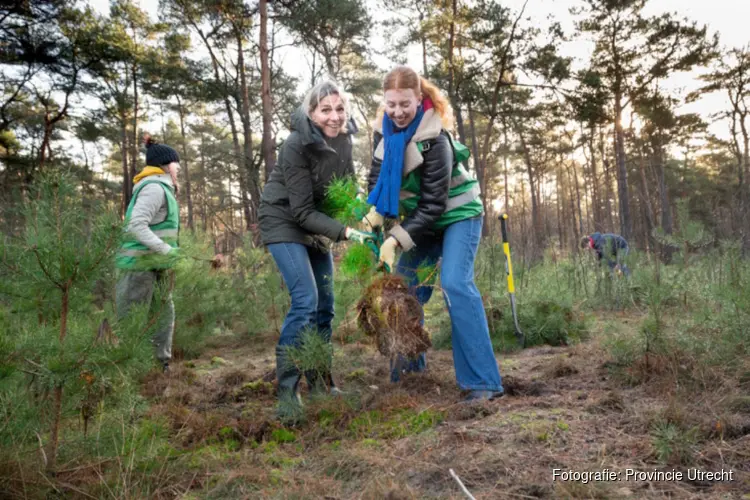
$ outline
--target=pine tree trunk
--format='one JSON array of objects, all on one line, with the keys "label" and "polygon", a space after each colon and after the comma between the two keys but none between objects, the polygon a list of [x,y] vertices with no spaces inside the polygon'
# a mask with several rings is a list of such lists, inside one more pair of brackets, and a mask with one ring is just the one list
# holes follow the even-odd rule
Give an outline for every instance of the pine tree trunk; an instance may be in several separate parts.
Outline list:
[{"label": "pine tree trunk", "polygon": [[132,137],[132,141],[131,145],[132,149],[131,158],[131,179],[135,177],[137,171],[138,155],[138,121],[139,103],[138,88],[137,69],[135,64],[133,64],[131,69],[132,73],[134,96],[133,124]]},{"label": "pine tree trunk", "polygon": [[201,219],[202,229],[204,233],[207,233],[208,227],[208,219],[207,214],[208,210],[207,181],[205,153],[205,134],[201,132],[200,138],[201,146],[200,150],[201,180]]},{"label": "pine tree trunk", "polygon": [[526,213],[526,202],[525,184],[522,179],[521,182],[521,230],[523,245],[524,252],[523,259],[526,260],[528,253],[529,238],[528,237],[528,229]]},{"label": "pine tree trunk", "polygon": [[475,122],[475,117],[471,100],[468,104],[469,122],[469,126],[471,137],[471,143],[473,160],[475,171],[478,175],[480,156],[479,155],[479,150],[477,140]]},{"label": "pine tree trunk", "polygon": [[[229,225],[234,227],[235,223],[234,218],[234,213],[232,193],[231,185],[232,183],[232,176],[230,175],[227,179],[227,192],[228,196],[222,199],[222,210],[224,207],[223,199],[228,199],[229,221]],[[245,219],[246,224],[249,219]],[[226,229],[224,231],[226,234]]]},{"label": "pine tree trunk", "polygon": [[[560,178],[562,166],[559,166],[557,170],[556,175],[557,216],[559,248],[562,251],[564,247],[564,223],[563,225],[564,217],[564,196],[563,196]],[[575,227],[575,212],[573,212],[573,224]]]},{"label": "pine tree trunk", "polygon": [[166,127],[166,123],[164,120],[165,113],[164,109],[164,105],[163,101],[160,101],[159,106],[160,106],[161,122],[161,127],[162,137],[166,137],[167,133]]},{"label": "pine tree trunk", "polygon": [[[673,224],[671,211],[671,207],[669,203],[668,194],[665,177],[664,160],[664,155],[662,146],[657,142],[653,143],[654,162],[658,179],[659,197],[661,212],[661,225],[665,233],[671,235],[673,231]],[[662,257],[665,263],[669,264],[671,262],[673,251],[672,247],[665,244],[662,248]]]},{"label": "pine tree trunk", "polygon": [[466,145],[466,137],[465,126],[463,117],[463,113],[457,98],[456,99],[455,107],[456,123],[457,129],[459,142]]},{"label": "pine tree trunk", "polygon": [[504,209],[506,212],[509,211],[509,193],[508,170],[509,143],[508,136],[508,127],[505,118],[503,120],[504,151],[503,159],[504,165],[504,190],[505,194]]},{"label": "pine tree trunk", "polygon": [[645,245],[653,247],[653,238],[651,234],[652,231],[655,226],[655,213],[652,206],[645,166],[645,161],[642,149],[639,148],[639,171],[641,179],[644,203],[644,211],[646,215],[646,231],[649,235],[645,241]]},{"label": "pine tree trunk", "polygon": [[233,149],[238,170],[238,181],[240,192],[240,196],[245,223],[246,229],[250,229],[252,222],[251,207],[249,197],[242,150],[239,141],[239,133],[229,97],[225,95],[225,105],[230,125],[230,130],[232,135]]},{"label": "pine tree trunk", "polygon": [[542,236],[541,240],[543,243],[540,247],[540,257],[543,258],[546,244],[552,237],[552,226],[547,208],[548,204],[547,193],[541,189],[545,182],[545,175],[537,176],[535,183],[537,189],[538,213],[541,220],[540,225],[542,229]]},{"label": "pine tree trunk", "polygon": [[[487,216],[489,209],[487,202],[485,175],[483,166],[480,162],[479,150],[477,140],[475,124],[475,117],[471,100],[468,104],[469,123],[469,127],[471,138],[471,146],[474,168],[477,178],[479,182],[482,195],[482,199],[485,209],[485,220],[482,229],[482,236],[485,237],[489,235],[491,231],[490,225]],[[479,180],[481,176],[482,181]]]},{"label": "pine tree trunk", "polygon": [[583,172],[583,179],[584,183],[583,188],[583,193],[581,197],[582,203],[582,209],[585,214],[582,224],[582,234],[585,234],[587,228],[593,228],[593,215],[592,196],[590,192],[590,182],[587,182],[586,172]]},{"label": "pine tree trunk", "polygon": [[124,216],[132,196],[132,183],[133,179],[129,174],[128,149],[127,126],[126,119],[123,113],[120,115],[121,123],[121,157],[123,180],[123,193],[121,211],[121,216]]},{"label": "pine tree trunk", "polygon": [[[215,77],[218,82],[223,81],[224,85],[223,101],[230,125],[230,129],[232,136],[233,152],[238,171],[238,180],[242,210],[244,215],[245,227],[249,230],[251,226],[251,209],[247,186],[246,176],[244,172],[244,164],[242,152],[239,142],[239,134],[231,104],[229,86],[227,80],[227,76],[226,69],[224,69],[224,78],[222,79],[217,58],[206,36],[200,28],[193,22],[194,27],[203,41],[208,51],[210,56]],[[232,202],[230,198],[230,213],[232,209]]]},{"label": "pine tree trunk", "polygon": [[475,120],[472,103],[468,102],[469,124],[472,142],[472,153],[474,160],[474,166],[477,180],[480,186],[482,202],[485,208],[485,220],[482,229],[482,236],[485,237],[490,234],[490,225],[487,216],[489,209],[487,203],[488,199],[487,194],[486,171],[484,161],[480,158],[476,135]]},{"label": "pine tree trunk", "polygon": [[[573,225],[574,238],[572,248],[575,253],[577,250],[577,246],[584,232],[583,217],[581,206],[581,198],[577,175],[574,162],[569,166],[567,170],[569,185],[569,192],[571,213],[578,213],[578,225],[574,224]],[[575,185],[575,192],[573,191],[574,187]]]},{"label": "pine tree trunk", "polygon": [[577,235],[576,242],[578,241],[578,237],[584,233],[583,216],[581,205],[582,205],[580,191],[575,163],[573,163],[571,167],[573,174],[573,180],[575,188],[576,196],[577,208],[579,220],[579,231],[580,231]]},{"label": "pine tree trunk", "polygon": [[47,151],[49,148],[50,140],[52,132],[52,127],[49,116],[45,114],[44,119],[43,137],[40,149],[38,164],[40,170],[43,169],[47,158]]},{"label": "pine tree trunk", "polygon": [[622,122],[622,101],[623,97],[620,91],[616,89],[615,96],[615,150],[617,169],[617,179],[618,189],[620,225],[620,233],[627,241],[630,237],[632,224],[630,215],[628,189],[624,132]]},{"label": "pine tree trunk", "polygon": [[[63,386],[58,382],[54,391],[53,420],[50,433],[50,439],[47,457],[47,470],[53,473],[56,469],[57,453],[59,442],[59,432],[62,414]],[[69,310],[69,286],[62,286],[61,290],[62,294],[61,301],[60,326],[59,340],[61,352],[62,352],[67,332],[67,322]]]},{"label": "pine tree trunk", "polygon": [[745,111],[740,122],[743,140],[742,165],[741,170],[744,181],[740,187],[740,210],[741,218],[745,223],[741,225],[741,231],[744,232],[743,243],[743,248],[746,252],[750,247],[750,217],[748,213],[749,204],[748,199],[750,196],[750,183],[746,181],[750,175],[750,138],[745,121],[747,111]]},{"label": "pine tree trunk", "polygon": [[252,143],[252,131],[251,127],[249,99],[247,80],[247,70],[244,57],[244,41],[240,31],[237,29],[235,34],[238,51],[237,69],[239,74],[240,86],[239,93],[240,114],[244,135],[244,153],[243,157],[244,169],[247,174],[251,213],[249,229],[252,231],[256,240],[258,235],[257,226],[258,209],[260,201],[260,185],[259,172],[253,160]]},{"label": "pine tree trunk", "polygon": [[189,164],[187,150],[187,142],[184,119],[185,110],[182,104],[182,101],[179,95],[177,95],[178,111],[180,125],[182,149],[182,156],[180,164],[184,173],[185,183],[185,190],[187,206],[187,225],[190,231],[194,233],[193,208],[193,203],[191,187],[191,182],[189,170]]},{"label": "pine tree trunk", "polygon": [[590,135],[588,145],[590,153],[590,161],[592,197],[592,205],[593,225],[595,231],[602,231],[601,203],[599,193],[599,184],[596,160],[596,153],[594,144],[595,129],[593,125],[590,130]]},{"label": "pine tree trunk", "polygon": [[608,231],[614,231],[614,227],[613,212],[611,203],[612,197],[612,186],[610,162],[606,156],[604,136],[601,126],[599,130],[600,134],[600,149],[604,172],[605,174],[605,181],[606,185],[605,194],[606,197],[604,207],[606,211],[606,216],[608,224]]},{"label": "pine tree trunk", "polygon": [[523,132],[519,128],[518,132],[523,154],[524,161],[526,165],[529,180],[531,197],[532,238],[531,240],[533,247],[531,250],[531,261],[535,263],[541,256],[542,239],[543,229],[541,226],[537,186],[535,181],[531,157],[525,139]]},{"label": "pine tree trunk", "polygon": [[447,51],[449,72],[448,79],[448,92],[450,100],[456,114],[456,124],[460,142],[466,144],[466,137],[461,106],[457,93],[456,77],[454,57],[456,33],[456,25],[455,21],[457,14],[458,0],[452,0],[452,12],[449,30],[448,47]]},{"label": "pine tree trunk", "polygon": [[271,75],[271,70],[269,60],[268,38],[267,34],[268,16],[268,0],[260,0],[259,4],[260,14],[260,40],[261,80],[262,118],[263,127],[262,144],[262,149],[265,167],[265,178],[268,178],[275,164],[275,157],[272,133],[272,116]]}]

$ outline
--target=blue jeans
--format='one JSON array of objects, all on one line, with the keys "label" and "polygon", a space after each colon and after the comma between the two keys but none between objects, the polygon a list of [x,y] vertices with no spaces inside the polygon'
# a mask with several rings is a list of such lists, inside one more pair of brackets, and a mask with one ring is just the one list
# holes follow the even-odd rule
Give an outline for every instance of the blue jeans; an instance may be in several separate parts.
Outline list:
[{"label": "blue jeans", "polygon": [[333,266],[333,259],[331,253],[325,253],[298,243],[276,243],[267,245],[269,250],[280,270],[291,298],[291,306],[282,326],[278,346],[298,345],[301,333],[306,329],[316,329],[325,340],[330,342],[334,315]]},{"label": "blue jeans", "polygon": [[[433,287],[419,285],[416,271],[420,264],[433,265],[442,257],[441,271],[441,285],[451,321],[453,359],[458,385],[463,390],[480,390],[503,391],[501,377],[490,339],[487,320],[481,296],[474,281],[474,264],[482,230],[482,217],[476,217],[454,223],[447,228],[442,235],[423,241],[411,250],[402,254],[396,269],[406,280],[419,302],[423,305],[431,298]],[[399,381],[401,371],[422,371],[426,365],[426,359],[423,353],[416,359],[398,361],[391,371],[391,381]]]}]

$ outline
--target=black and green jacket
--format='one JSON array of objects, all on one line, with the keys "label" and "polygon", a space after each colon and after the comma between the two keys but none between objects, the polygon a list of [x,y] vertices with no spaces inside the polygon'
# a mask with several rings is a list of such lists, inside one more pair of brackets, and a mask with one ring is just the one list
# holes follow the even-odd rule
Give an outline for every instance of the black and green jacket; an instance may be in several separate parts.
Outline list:
[{"label": "black and green jacket", "polygon": [[[431,108],[424,113],[422,120],[405,153],[400,199],[401,223],[391,229],[391,233],[406,252],[415,246],[415,242],[428,235],[440,232],[453,223],[483,214],[479,185],[457,159],[452,138],[443,128],[440,116]],[[374,137],[374,152],[368,182],[369,192],[375,188],[380,171],[384,149],[381,131],[376,131]],[[460,143],[461,153],[466,149]]]},{"label": "black and green jacket", "polygon": [[334,178],[355,174],[352,159],[352,135],[357,130],[352,121],[348,125],[348,131],[332,139],[324,137],[323,133],[300,108],[292,114],[291,132],[281,147],[277,162],[269,177],[262,194],[259,210],[259,225],[263,244],[291,242],[326,250],[329,246],[329,240],[338,241],[345,239],[345,226],[319,210],[325,195],[326,188]]}]

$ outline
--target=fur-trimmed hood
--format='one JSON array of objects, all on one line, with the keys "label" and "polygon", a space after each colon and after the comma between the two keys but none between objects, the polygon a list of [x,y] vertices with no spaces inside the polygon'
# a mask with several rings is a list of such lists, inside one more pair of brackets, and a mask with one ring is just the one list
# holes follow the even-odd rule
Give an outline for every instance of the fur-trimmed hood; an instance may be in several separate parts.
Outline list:
[{"label": "fur-trimmed hood", "polygon": [[[443,128],[442,120],[440,116],[433,107],[424,112],[422,119],[414,135],[406,148],[402,176],[405,177],[416,168],[423,164],[424,158],[418,149],[417,144],[424,141],[436,138],[440,133]],[[384,140],[380,140],[373,154],[375,158],[382,161],[384,152]],[[378,120],[374,125],[374,130],[382,135],[382,120]]]}]

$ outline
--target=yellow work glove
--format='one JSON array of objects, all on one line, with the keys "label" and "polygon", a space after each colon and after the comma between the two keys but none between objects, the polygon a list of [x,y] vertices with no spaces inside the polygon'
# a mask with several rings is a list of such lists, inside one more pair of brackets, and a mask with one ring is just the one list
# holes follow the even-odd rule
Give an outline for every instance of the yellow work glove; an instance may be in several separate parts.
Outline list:
[{"label": "yellow work glove", "polygon": [[379,260],[382,264],[386,266],[386,270],[393,273],[394,269],[396,248],[400,245],[399,244],[395,237],[389,236],[384,242],[381,246],[379,250]]},{"label": "yellow work glove", "polygon": [[363,230],[370,233],[374,232],[375,229],[383,226],[384,220],[383,216],[377,212],[375,207],[373,206],[370,210],[368,214],[364,216],[361,222],[361,226]]}]

